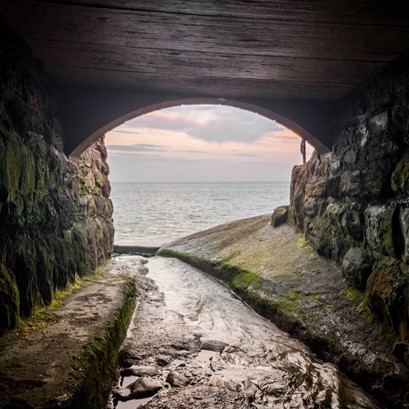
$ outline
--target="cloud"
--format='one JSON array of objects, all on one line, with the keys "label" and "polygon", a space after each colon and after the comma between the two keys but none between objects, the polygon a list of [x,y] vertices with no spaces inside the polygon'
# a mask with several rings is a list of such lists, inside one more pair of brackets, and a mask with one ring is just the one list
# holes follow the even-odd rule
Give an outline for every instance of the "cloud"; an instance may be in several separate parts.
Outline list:
[{"label": "cloud", "polygon": [[135,152],[117,151],[110,153],[111,156],[131,157],[139,158],[137,159],[139,160],[143,158],[151,159],[155,158],[162,159],[162,157],[160,155],[156,154],[147,154]]},{"label": "cloud", "polygon": [[127,132],[133,129],[139,132],[141,128],[183,132],[193,137],[207,141],[219,142],[232,141],[255,141],[267,133],[281,131],[285,129],[281,125],[262,116],[251,112],[240,109],[227,106],[209,105],[186,105],[177,107],[169,108],[143,115],[128,122],[125,126]]},{"label": "cloud", "polygon": [[248,153],[233,153],[234,156],[245,157],[255,157],[259,155]]},{"label": "cloud", "polygon": [[107,148],[111,150],[119,151],[136,152],[147,152],[158,151],[162,151],[166,150],[166,146],[162,145],[144,144],[135,144],[133,145],[107,145]]},{"label": "cloud", "polygon": [[169,180],[179,181],[210,180],[282,180],[290,177],[292,166],[302,161],[299,151],[300,139],[291,131],[272,121],[258,115],[231,107],[202,105],[198,106],[185,106],[158,111],[139,117],[120,126],[106,135],[106,141],[109,153],[108,160],[111,166],[112,180]]}]

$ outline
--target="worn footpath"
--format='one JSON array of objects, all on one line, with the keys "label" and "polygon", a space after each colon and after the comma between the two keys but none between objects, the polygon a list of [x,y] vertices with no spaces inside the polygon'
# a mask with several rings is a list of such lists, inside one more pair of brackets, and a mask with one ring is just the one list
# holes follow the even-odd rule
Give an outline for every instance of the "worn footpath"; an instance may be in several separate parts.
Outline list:
[{"label": "worn footpath", "polygon": [[68,409],[81,408],[99,409],[103,408],[109,393],[117,361],[117,353],[127,329],[134,307],[136,294],[134,280],[114,269],[108,267],[106,271],[93,278],[87,279],[83,285],[61,299],[59,306],[46,310],[40,318],[34,318],[22,328],[12,331],[0,338],[0,409],[16,408],[48,408],[64,408]]}]

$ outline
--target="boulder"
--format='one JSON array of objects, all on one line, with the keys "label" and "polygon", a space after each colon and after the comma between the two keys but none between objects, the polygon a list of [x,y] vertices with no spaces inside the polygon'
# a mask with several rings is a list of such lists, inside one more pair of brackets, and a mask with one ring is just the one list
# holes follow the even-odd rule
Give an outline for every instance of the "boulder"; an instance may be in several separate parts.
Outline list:
[{"label": "boulder", "polygon": [[279,206],[274,210],[271,221],[271,225],[275,228],[278,227],[283,224],[287,223],[288,218],[289,206]]},{"label": "boulder", "polygon": [[150,397],[155,395],[159,390],[163,388],[163,385],[161,381],[147,377],[141,377],[129,386],[131,392],[126,399],[140,399]]}]

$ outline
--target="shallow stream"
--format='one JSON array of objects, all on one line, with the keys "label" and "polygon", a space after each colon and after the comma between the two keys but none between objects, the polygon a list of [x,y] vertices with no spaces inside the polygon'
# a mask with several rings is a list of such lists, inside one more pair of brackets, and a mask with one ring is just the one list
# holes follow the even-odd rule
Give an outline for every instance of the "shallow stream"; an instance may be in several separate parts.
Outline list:
[{"label": "shallow stream", "polygon": [[108,408],[126,409],[143,408],[275,408],[279,409],[314,408],[369,408],[374,409],[382,407],[348,379],[333,365],[320,361],[300,342],[292,338],[242,303],[228,288],[200,271],[176,259],[157,257],[150,258],[148,262],[137,256],[121,256],[114,259],[115,264],[122,265],[124,271],[134,274],[138,285],[142,289],[139,303],[126,339],[120,363],[122,376],[113,392]]}]

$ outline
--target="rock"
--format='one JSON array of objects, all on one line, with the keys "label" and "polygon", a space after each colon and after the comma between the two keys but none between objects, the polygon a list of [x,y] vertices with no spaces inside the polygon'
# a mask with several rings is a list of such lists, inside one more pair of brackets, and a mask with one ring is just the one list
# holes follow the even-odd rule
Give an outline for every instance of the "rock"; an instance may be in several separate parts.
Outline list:
[{"label": "rock", "polygon": [[150,397],[156,394],[159,390],[163,388],[163,385],[161,381],[147,377],[141,377],[129,386],[131,392],[128,397],[128,399],[140,399]]},{"label": "rock", "polygon": [[351,203],[347,205],[343,209],[343,213],[341,221],[341,226],[344,232],[350,234],[354,239],[362,241],[363,237],[364,227],[363,223],[364,217],[362,209],[360,203]]},{"label": "rock", "polygon": [[383,322],[392,326],[401,338],[408,339],[409,335],[406,325],[409,320],[408,313],[408,301],[406,295],[409,290],[409,278],[407,274],[402,271],[400,264],[396,259],[390,258],[385,258],[377,264],[368,280],[367,286],[368,304],[374,314]]},{"label": "rock", "polygon": [[159,355],[156,359],[157,364],[164,367],[165,366],[169,365],[172,359],[171,358],[171,357],[163,355]]},{"label": "rock", "polygon": [[119,401],[126,401],[130,399],[130,393],[129,389],[125,388],[126,389],[117,389],[113,391],[113,394],[115,398]]},{"label": "rock", "polygon": [[274,210],[271,221],[271,225],[275,228],[287,222],[288,216],[289,206],[279,206]]},{"label": "rock", "polygon": [[329,178],[326,185],[326,191],[329,197],[330,196],[335,197],[339,197],[340,195],[340,185],[341,177],[339,174],[338,176],[334,176]]},{"label": "rock", "polygon": [[341,193],[347,196],[359,196],[361,192],[361,171],[346,171],[342,173],[340,181],[340,187]]},{"label": "rock", "polygon": [[26,403],[24,400],[20,399],[12,399],[10,402],[1,407],[1,409],[33,409],[33,407]]},{"label": "rock", "polygon": [[403,240],[403,252],[402,257],[404,262],[408,264],[409,264],[409,208],[401,208],[399,214],[399,219]]},{"label": "rock", "polygon": [[157,368],[146,366],[131,366],[130,368],[126,368],[121,370],[120,373],[121,376],[156,376],[158,372]]},{"label": "rock", "polygon": [[393,191],[399,194],[409,194],[409,152],[407,152],[400,161],[399,161],[394,170],[391,177],[391,187]]},{"label": "rock", "polygon": [[229,345],[228,344],[221,341],[213,340],[207,340],[209,341],[204,341],[201,346],[202,351],[203,350],[207,350],[217,352],[222,352],[225,347]]},{"label": "rock", "polygon": [[290,192],[291,201],[289,209],[289,220],[298,228],[302,230],[304,229],[304,208],[305,188],[308,181],[308,165],[304,164],[299,166],[295,166],[292,171],[291,186],[291,194]]},{"label": "rock", "polygon": [[394,248],[393,219],[396,208],[396,205],[383,206],[369,206],[365,211],[365,223],[366,243],[371,254],[374,258],[379,259],[385,256],[393,256],[395,252]]},{"label": "rock", "polygon": [[168,375],[166,379],[166,382],[170,384],[173,387],[181,387],[185,386],[188,382],[188,380],[184,375],[180,373],[175,371],[171,371]]},{"label": "rock", "polygon": [[344,159],[343,157],[344,162],[348,164],[352,164],[356,162],[357,158],[357,154],[355,150],[351,149],[344,154]]},{"label": "rock", "polygon": [[386,112],[382,112],[372,117],[367,120],[367,126],[370,133],[377,134],[386,130],[388,123],[388,113]]},{"label": "rock", "polygon": [[401,362],[403,362],[407,365],[409,365],[409,344],[405,342],[396,342],[393,348],[392,352],[394,356],[398,358]]},{"label": "rock", "polygon": [[359,290],[364,291],[366,287],[367,280],[371,272],[371,266],[369,262],[366,253],[362,249],[358,247],[354,247],[349,250],[345,255],[342,264],[342,270],[343,274],[352,285]]}]

